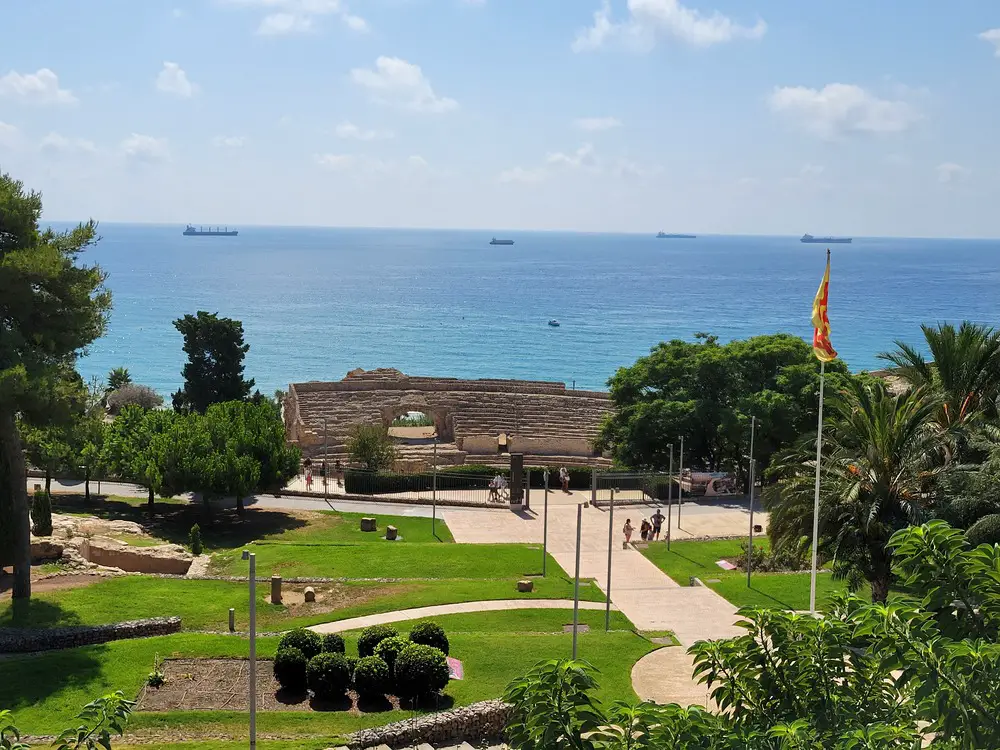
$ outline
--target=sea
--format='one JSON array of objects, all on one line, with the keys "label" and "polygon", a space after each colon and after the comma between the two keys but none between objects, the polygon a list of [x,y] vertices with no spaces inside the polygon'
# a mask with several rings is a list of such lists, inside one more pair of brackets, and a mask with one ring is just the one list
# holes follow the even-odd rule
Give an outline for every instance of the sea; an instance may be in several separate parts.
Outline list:
[{"label": "sea", "polygon": [[[623,234],[244,226],[237,237],[184,237],[180,225],[101,224],[101,240],[81,258],[106,270],[114,306],[106,335],[91,346],[78,365],[84,377],[105,376],[113,367],[126,366],[134,379],[168,396],[181,385],[182,339],[171,322],[182,315],[203,310],[242,321],[249,346],[245,371],[267,395],[293,382],[340,379],[353,368],[393,367],[411,375],[555,380],[579,389],[606,389],[609,378],[660,342],[706,332],[728,340],[779,331],[811,338],[811,304],[824,269],[826,247],[789,236],[700,236],[696,239],[657,239],[654,234]],[[967,319],[992,324],[1000,323],[1000,240],[855,238],[853,245],[833,245],[829,311],[834,346],[852,370],[873,369],[896,339],[921,344],[920,324]],[[490,246],[493,235],[514,240],[513,246]]]}]

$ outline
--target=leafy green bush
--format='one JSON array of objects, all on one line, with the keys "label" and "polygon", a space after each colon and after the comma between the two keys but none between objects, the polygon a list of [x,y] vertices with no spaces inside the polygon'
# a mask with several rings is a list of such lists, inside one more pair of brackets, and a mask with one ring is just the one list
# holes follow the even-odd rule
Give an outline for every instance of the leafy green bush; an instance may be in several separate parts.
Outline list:
[{"label": "leafy green bush", "polygon": [[283,648],[279,648],[274,659],[273,668],[275,678],[281,687],[294,692],[302,692],[306,686],[306,675],[307,659],[300,649],[289,646]]},{"label": "leafy green bush", "polygon": [[412,643],[427,645],[438,649],[446,655],[449,653],[449,642],[444,630],[440,625],[432,622],[425,622],[414,625],[411,629],[409,639]]},{"label": "leafy green bush", "polygon": [[203,551],[203,545],[200,527],[197,523],[191,527],[189,535],[189,544],[192,554],[196,555],[201,555]]},{"label": "leafy green bush", "polygon": [[389,667],[390,673],[393,673],[396,659],[399,653],[404,649],[408,647],[411,643],[407,638],[400,636],[387,638],[379,642],[374,649],[374,655],[383,659]]},{"label": "leafy green bush", "polygon": [[345,654],[349,670],[353,681],[353,676],[356,666],[359,661],[358,657]]},{"label": "leafy green bush", "polygon": [[322,652],[322,639],[318,633],[301,628],[286,632],[281,638],[279,642],[278,648],[295,648],[302,652],[307,660],[312,658]]},{"label": "leafy green bush", "polygon": [[438,649],[421,644],[411,644],[397,656],[394,669],[397,694],[402,697],[415,698],[439,692],[448,684],[450,673],[444,653]]},{"label": "leafy green bush", "polygon": [[[146,683],[149,687],[158,688],[165,684],[165,675],[162,669],[162,663],[157,652],[154,656],[153,670],[147,675]],[[0,742],[0,748],[6,747]]]},{"label": "leafy green bush", "polygon": [[339,653],[344,654],[346,650],[343,637],[338,633],[327,633],[322,636],[322,652],[327,653]]},{"label": "leafy green bush", "polygon": [[976,546],[983,544],[995,544],[1000,543],[1000,514],[994,513],[981,518],[972,525],[966,532],[966,536],[971,545]]},{"label": "leafy green bush", "polygon": [[380,696],[386,693],[390,684],[390,669],[384,660],[377,656],[369,656],[360,659],[354,670],[354,685],[357,692],[363,696]]},{"label": "leafy green bush", "polygon": [[373,656],[375,647],[383,640],[397,636],[398,632],[392,627],[388,625],[375,625],[364,629],[358,639],[358,652],[360,657]]},{"label": "leafy green bush", "polygon": [[959,497],[942,509],[940,516],[953,527],[963,529],[969,529],[980,519],[986,516],[1000,512],[1000,504],[982,497]]},{"label": "leafy green bush", "polygon": [[51,536],[52,532],[51,504],[48,494],[42,490],[34,492],[33,502],[30,511],[31,518],[33,525],[33,533],[37,536]]},{"label": "leafy green bush", "polygon": [[333,699],[342,696],[349,689],[351,682],[351,671],[347,660],[343,654],[335,653],[321,653],[309,659],[306,670],[307,685],[316,697],[322,699]]}]

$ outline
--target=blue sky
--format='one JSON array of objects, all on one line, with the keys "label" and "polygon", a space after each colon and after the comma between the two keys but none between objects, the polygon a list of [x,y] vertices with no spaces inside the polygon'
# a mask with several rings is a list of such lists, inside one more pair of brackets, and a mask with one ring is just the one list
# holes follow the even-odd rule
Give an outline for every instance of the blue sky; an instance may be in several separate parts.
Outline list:
[{"label": "blue sky", "polygon": [[120,0],[36,0],[5,4],[0,33],[0,166],[44,193],[47,218],[65,220],[396,226],[797,234],[802,232],[916,236],[1000,236],[1000,150],[996,145],[1000,108],[1000,4],[990,0],[630,0]]}]

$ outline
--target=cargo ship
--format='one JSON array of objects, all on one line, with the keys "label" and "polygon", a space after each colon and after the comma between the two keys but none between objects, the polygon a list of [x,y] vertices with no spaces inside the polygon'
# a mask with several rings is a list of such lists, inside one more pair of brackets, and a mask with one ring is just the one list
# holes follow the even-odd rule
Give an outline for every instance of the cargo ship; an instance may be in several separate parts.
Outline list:
[{"label": "cargo ship", "polygon": [[823,244],[852,244],[853,238],[841,237],[815,237],[809,234],[805,234],[800,238],[800,242],[804,243]]},{"label": "cargo ship", "polygon": [[514,241],[510,239],[498,239],[494,237],[491,240],[489,244],[492,245],[514,245]]},{"label": "cargo ship", "polygon": [[230,230],[226,227],[221,229],[217,227],[205,229],[201,227],[195,227],[189,224],[182,234],[186,236],[238,236],[238,230]]},{"label": "cargo ship", "polygon": [[682,234],[670,234],[659,231],[655,238],[664,239],[693,239],[698,238],[694,235]]}]

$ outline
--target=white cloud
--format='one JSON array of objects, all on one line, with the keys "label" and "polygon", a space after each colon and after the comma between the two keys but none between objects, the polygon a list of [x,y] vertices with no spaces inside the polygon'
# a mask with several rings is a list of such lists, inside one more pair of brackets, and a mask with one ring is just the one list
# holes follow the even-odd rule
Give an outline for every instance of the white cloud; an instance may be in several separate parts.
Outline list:
[{"label": "white cloud", "polygon": [[11,96],[41,104],[72,104],[78,101],[71,91],[59,87],[58,77],[51,69],[43,68],[32,74],[21,74],[12,70],[6,75],[0,78],[0,96]]},{"label": "white cloud", "polygon": [[363,155],[327,153],[316,155],[315,160],[320,167],[333,172],[348,172],[356,176],[368,176],[391,175],[397,177],[412,177],[429,174],[429,165],[426,159],[418,155],[411,155],[402,162],[388,161]]},{"label": "white cloud", "polygon": [[0,146],[5,147],[13,147],[18,142],[20,135],[18,128],[2,121],[0,121]]},{"label": "white cloud", "polygon": [[617,177],[622,178],[642,178],[655,176],[662,173],[662,168],[654,165],[650,166],[641,164],[625,158],[620,158],[611,166],[611,173]]},{"label": "white cloud", "polygon": [[198,87],[189,80],[186,73],[177,63],[165,61],[156,81],[156,86],[159,91],[185,98],[190,98],[198,91]]},{"label": "white cloud", "polygon": [[336,136],[342,139],[353,139],[363,141],[368,141],[394,138],[394,134],[390,131],[384,131],[369,129],[363,129],[349,121],[345,121],[337,126],[334,131]]},{"label": "white cloud", "polygon": [[622,126],[622,122],[618,119],[614,117],[592,117],[588,118],[580,118],[574,121],[575,126],[580,129],[586,131],[603,131],[617,128]]},{"label": "white cloud", "polygon": [[609,40],[619,38],[642,50],[653,47],[658,36],[667,36],[695,46],[709,46],[739,39],[759,40],[766,34],[767,24],[759,18],[752,26],[743,25],[716,11],[708,15],[684,5],[678,0],[627,0],[628,18],[621,22],[612,22],[610,0],[604,0],[600,8],[594,13],[592,26],[580,30],[571,45],[574,52],[584,52],[599,49]]},{"label": "white cloud", "polygon": [[772,110],[795,118],[809,131],[823,138],[834,138],[855,133],[870,133],[885,134],[905,131],[920,119],[919,113],[906,101],[883,99],[856,85],[832,83],[818,90],[800,86],[776,88],[768,99]]},{"label": "white cloud", "polygon": [[958,164],[950,162],[945,162],[936,167],[938,181],[943,184],[953,184],[963,179],[969,175],[970,170]]},{"label": "white cloud", "polygon": [[800,175],[803,177],[807,177],[818,176],[824,173],[825,167],[821,165],[816,165],[809,163],[805,163],[800,170]]},{"label": "white cloud", "polygon": [[995,55],[1000,58],[1000,28],[996,28],[984,32],[978,35],[978,38],[994,45],[995,49]]},{"label": "white cloud", "polygon": [[543,168],[537,168],[527,169],[520,167],[515,167],[499,173],[499,181],[507,183],[513,182],[528,183],[536,183],[545,180],[548,176],[548,171]]},{"label": "white cloud", "polygon": [[361,33],[367,33],[370,29],[368,24],[365,19],[359,16],[351,14],[346,14],[342,17],[345,24],[352,30]]},{"label": "white cloud", "polygon": [[583,145],[574,152],[570,154],[559,152],[549,153],[546,158],[546,163],[555,166],[564,166],[572,168],[592,168],[596,167],[596,159],[593,145],[588,143]]},{"label": "white cloud", "polygon": [[408,166],[419,169],[422,169],[428,167],[428,163],[426,159],[419,155],[412,155],[408,157],[407,162]]},{"label": "white cloud", "polygon": [[357,84],[367,89],[376,100],[401,106],[415,111],[437,113],[442,113],[458,109],[458,104],[454,99],[437,96],[419,66],[395,57],[380,56],[376,61],[375,69],[356,68],[351,71],[351,78]]},{"label": "white cloud", "polygon": [[120,145],[121,150],[126,158],[139,162],[154,162],[166,160],[169,156],[169,149],[167,140],[163,138],[158,138],[147,135],[132,133],[129,137],[123,140]]},{"label": "white cloud", "polygon": [[328,154],[316,155],[316,162],[323,167],[335,171],[342,171],[352,166],[355,162],[355,156],[347,154]]},{"label": "white cloud", "polygon": [[220,148],[241,148],[249,143],[249,139],[243,136],[217,136],[212,139],[213,146]]},{"label": "white cloud", "polygon": [[49,152],[68,153],[87,153],[92,154],[97,152],[96,145],[91,141],[81,138],[68,138],[55,132],[51,132],[43,138],[39,145],[40,150]]},{"label": "white cloud", "polygon": [[308,33],[318,30],[317,18],[330,15],[339,16],[347,27],[356,32],[363,33],[369,30],[368,23],[360,16],[350,13],[345,3],[340,0],[221,0],[228,5],[259,8],[268,12],[257,27],[258,35],[273,36]]},{"label": "white cloud", "polygon": [[290,13],[275,13],[262,18],[256,33],[260,35],[271,36],[304,33],[313,30],[313,23],[311,18]]}]

